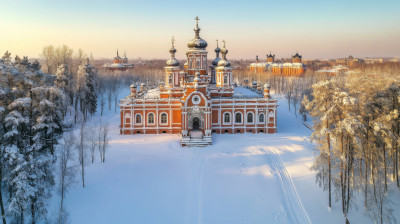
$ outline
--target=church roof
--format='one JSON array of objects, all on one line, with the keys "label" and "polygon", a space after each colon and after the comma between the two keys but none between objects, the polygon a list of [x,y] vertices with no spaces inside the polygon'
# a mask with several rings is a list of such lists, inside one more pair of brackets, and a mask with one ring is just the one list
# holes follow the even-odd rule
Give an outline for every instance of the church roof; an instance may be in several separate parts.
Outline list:
[{"label": "church roof", "polygon": [[187,43],[187,46],[191,49],[205,49],[208,45],[206,41],[200,37],[200,30],[201,30],[198,25],[199,18],[197,16],[196,19],[196,27],[194,29],[195,33],[195,37]]}]

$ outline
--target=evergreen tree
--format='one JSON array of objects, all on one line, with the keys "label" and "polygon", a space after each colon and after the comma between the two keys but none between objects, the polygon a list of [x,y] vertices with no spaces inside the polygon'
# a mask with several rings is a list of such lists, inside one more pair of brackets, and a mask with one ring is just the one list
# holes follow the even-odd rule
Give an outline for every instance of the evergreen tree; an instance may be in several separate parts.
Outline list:
[{"label": "evergreen tree", "polygon": [[29,161],[31,156],[32,148],[30,143],[31,125],[29,117],[30,117],[30,108],[31,102],[30,98],[18,98],[8,106],[9,112],[5,118],[5,124],[7,131],[4,136],[5,148],[5,158],[7,161],[9,171],[7,178],[10,191],[10,196],[7,208],[8,213],[14,217],[16,221],[22,224],[24,223],[26,211],[28,210],[30,202],[30,197],[34,191],[34,190],[29,183],[30,171]]}]

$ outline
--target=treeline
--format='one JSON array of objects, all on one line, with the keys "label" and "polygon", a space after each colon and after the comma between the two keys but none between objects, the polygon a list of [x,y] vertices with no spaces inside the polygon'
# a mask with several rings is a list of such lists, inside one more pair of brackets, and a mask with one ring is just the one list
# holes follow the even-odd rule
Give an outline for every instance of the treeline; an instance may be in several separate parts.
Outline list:
[{"label": "treeline", "polygon": [[[30,62],[28,58],[16,56],[12,58],[10,52],[6,52],[0,60],[0,213],[2,223],[17,223],[21,224],[42,222],[51,223],[63,223],[67,222],[68,214],[63,205],[63,201],[70,186],[75,180],[75,174],[80,173],[82,177],[82,186],[84,186],[85,166],[99,157],[100,162],[105,162],[106,154],[109,140],[109,131],[108,124],[97,120],[95,125],[91,123],[89,118],[96,113],[98,109],[104,110],[98,103],[103,96],[110,96],[109,107],[111,111],[111,103],[118,104],[117,99],[118,86],[123,86],[126,75],[107,74],[99,72],[95,67],[91,65],[90,61],[81,50],[74,57],[73,50],[65,46],[56,49],[54,54],[50,53],[53,47],[45,47],[47,54],[41,60],[46,61],[45,72],[41,71],[41,64],[37,60]],[[49,215],[47,209],[54,187],[60,195],[60,202],[58,212]],[[73,131],[77,125],[79,130]]]},{"label": "treeline", "polygon": [[335,199],[341,203],[341,208],[346,220],[351,207],[357,207],[357,202],[363,201],[363,206],[367,215],[376,223],[395,223],[392,206],[391,190],[399,191],[399,165],[400,159],[399,150],[400,120],[399,116],[400,104],[400,70],[395,66],[388,66],[384,65],[371,67],[346,75],[339,75],[312,85],[312,93],[310,97],[305,97],[303,101],[304,107],[314,119],[312,139],[316,142],[319,152],[313,167],[317,172],[317,180],[322,187],[328,190],[328,206],[332,207],[332,193]]}]

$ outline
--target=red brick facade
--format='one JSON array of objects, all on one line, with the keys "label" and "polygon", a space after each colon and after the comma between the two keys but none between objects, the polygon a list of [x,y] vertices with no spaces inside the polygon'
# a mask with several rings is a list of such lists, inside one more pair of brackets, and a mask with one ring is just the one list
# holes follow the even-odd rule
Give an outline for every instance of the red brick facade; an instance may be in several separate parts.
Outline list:
[{"label": "red brick facade", "polygon": [[[203,140],[211,144],[211,133],[276,133],[277,101],[270,98],[269,86],[265,84],[264,94],[258,93],[246,88],[233,86],[233,69],[230,63],[226,58],[228,51],[225,47],[221,49],[222,57],[216,66],[207,67],[207,43],[199,35],[200,28],[196,24],[196,37],[188,43],[189,49],[187,53],[188,62],[183,72],[179,67],[179,63],[175,58],[175,47],[171,47],[171,59],[167,61],[165,69],[165,83],[156,89],[146,90],[141,88],[138,92],[136,85],[131,85],[131,95],[122,100],[120,105],[121,111],[121,134],[147,134],[178,133],[182,135],[182,145],[186,145],[192,138],[192,132],[201,132]],[[213,78],[216,83],[212,83]]]}]

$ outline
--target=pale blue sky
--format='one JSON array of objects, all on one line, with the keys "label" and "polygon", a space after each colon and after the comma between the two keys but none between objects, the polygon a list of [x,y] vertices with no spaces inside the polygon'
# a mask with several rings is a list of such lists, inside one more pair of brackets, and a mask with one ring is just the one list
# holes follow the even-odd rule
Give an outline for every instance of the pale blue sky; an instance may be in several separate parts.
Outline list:
[{"label": "pale blue sky", "polygon": [[0,1],[0,54],[6,50],[22,55],[37,57],[43,47],[48,44],[59,45],[65,44],[76,49],[81,48],[87,52],[92,52],[95,57],[113,57],[117,48],[122,52],[126,50],[129,58],[169,58],[170,36],[175,35],[178,58],[185,58],[186,44],[194,35],[193,28],[195,24],[194,17],[200,16],[201,37],[209,43],[208,49],[212,58],[215,45],[215,39],[226,40],[230,58],[241,59],[253,58],[258,54],[262,59],[270,50],[279,57],[287,57],[298,51],[306,58],[328,58],[343,57],[352,54],[357,57],[392,56],[400,56],[400,1],[391,0],[381,1],[346,1],[342,0],[334,1],[278,1],[178,1],[174,0],[166,1],[53,1],[49,0],[27,1]]}]

